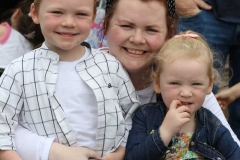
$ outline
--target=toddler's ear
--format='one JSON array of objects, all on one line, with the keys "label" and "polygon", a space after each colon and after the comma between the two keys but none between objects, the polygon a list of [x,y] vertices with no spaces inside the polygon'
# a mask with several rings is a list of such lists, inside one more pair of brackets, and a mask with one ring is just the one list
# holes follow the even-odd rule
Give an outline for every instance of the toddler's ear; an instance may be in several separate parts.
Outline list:
[{"label": "toddler's ear", "polygon": [[210,94],[211,93],[213,88],[214,76],[212,76],[210,80],[209,86],[208,89],[207,94]]},{"label": "toddler's ear", "polygon": [[156,93],[160,93],[160,84],[158,80],[154,80],[153,84],[154,86],[154,90]]},{"label": "toddler's ear", "polygon": [[38,14],[36,9],[34,3],[32,3],[30,9],[30,15],[34,23],[39,24]]}]

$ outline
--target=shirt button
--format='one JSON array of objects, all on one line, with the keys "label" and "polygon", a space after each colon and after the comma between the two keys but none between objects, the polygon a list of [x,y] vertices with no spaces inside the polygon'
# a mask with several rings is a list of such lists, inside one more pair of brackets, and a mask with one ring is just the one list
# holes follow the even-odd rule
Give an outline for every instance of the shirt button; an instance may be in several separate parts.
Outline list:
[{"label": "shirt button", "polygon": [[194,145],[196,144],[193,142],[191,142],[192,147]]}]

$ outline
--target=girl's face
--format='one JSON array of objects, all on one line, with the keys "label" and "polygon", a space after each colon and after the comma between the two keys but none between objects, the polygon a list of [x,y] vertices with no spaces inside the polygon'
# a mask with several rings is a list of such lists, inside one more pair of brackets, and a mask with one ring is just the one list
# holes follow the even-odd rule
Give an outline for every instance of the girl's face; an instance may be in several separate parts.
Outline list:
[{"label": "girl's face", "polygon": [[46,45],[53,51],[72,51],[76,46],[80,46],[81,43],[86,39],[89,34],[91,26],[93,22],[94,12],[94,0],[70,0],[72,1],[64,0],[42,0],[38,9],[33,4],[31,7],[31,11],[32,17],[35,23],[40,23],[41,29],[44,36]]},{"label": "girl's face", "polygon": [[129,73],[140,73],[145,71],[150,65],[153,61],[153,57],[160,49],[164,43],[166,39],[168,33],[166,20],[166,10],[160,2],[154,1],[145,2],[138,0],[120,0],[116,9],[113,16],[110,21],[108,30],[107,32],[108,42],[110,53],[114,55],[123,65]]}]

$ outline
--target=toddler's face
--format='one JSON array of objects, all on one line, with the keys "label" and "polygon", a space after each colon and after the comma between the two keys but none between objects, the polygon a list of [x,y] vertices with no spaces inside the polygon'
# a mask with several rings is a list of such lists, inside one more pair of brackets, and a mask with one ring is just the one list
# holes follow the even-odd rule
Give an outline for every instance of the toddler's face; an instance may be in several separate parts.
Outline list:
[{"label": "toddler's face", "polygon": [[184,105],[190,108],[191,114],[195,113],[202,105],[204,101],[206,95],[211,93],[213,84],[210,81],[206,64],[200,62],[196,60],[188,60],[181,59],[173,62],[164,62],[163,67],[162,73],[160,75],[159,80],[159,84],[155,84],[155,91],[161,92],[163,100],[167,107],[169,107],[172,101],[177,100],[181,101],[182,105]]}]

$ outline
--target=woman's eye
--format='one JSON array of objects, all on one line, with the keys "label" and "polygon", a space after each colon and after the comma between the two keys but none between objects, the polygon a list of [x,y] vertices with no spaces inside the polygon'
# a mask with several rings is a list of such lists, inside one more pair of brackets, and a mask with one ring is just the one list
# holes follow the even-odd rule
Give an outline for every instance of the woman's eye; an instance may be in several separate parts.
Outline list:
[{"label": "woman's eye", "polygon": [[157,30],[149,28],[148,30],[147,28],[147,31],[152,32],[159,32]]},{"label": "woman's eye", "polygon": [[132,28],[132,26],[130,25],[119,25],[123,28]]}]

